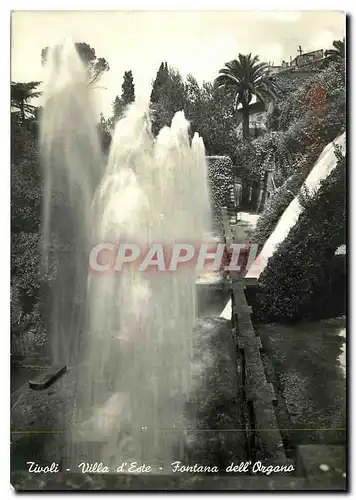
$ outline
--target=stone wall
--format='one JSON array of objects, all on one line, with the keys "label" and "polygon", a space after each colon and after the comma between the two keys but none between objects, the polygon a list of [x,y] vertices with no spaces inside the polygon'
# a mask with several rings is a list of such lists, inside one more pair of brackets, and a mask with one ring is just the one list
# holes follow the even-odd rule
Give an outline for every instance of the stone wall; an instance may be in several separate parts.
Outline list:
[{"label": "stone wall", "polygon": [[232,313],[232,319],[233,335],[237,344],[238,356],[241,360],[242,372],[242,384],[244,388],[244,403],[251,422],[249,432],[250,448],[252,452],[252,460],[268,459],[270,464],[281,465],[288,465],[289,461],[286,455],[275,412],[274,405],[276,401],[273,385],[267,381],[261,356],[262,344],[260,339],[256,334],[251,320],[252,308],[248,305],[245,294],[245,286],[243,281],[238,280],[231,283]]}]

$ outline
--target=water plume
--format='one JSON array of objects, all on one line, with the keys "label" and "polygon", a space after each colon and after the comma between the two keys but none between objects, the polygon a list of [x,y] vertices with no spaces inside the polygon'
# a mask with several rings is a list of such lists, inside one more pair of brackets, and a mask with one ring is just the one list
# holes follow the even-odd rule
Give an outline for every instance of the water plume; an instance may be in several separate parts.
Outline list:
[{"label": "water plume", "polygon": [[55,270],[55,279],[52,286],[49,325],[52,362],[70,365],[76,361],[75,356],[79,351],[80,333],[85,314],[83,306],[85,299],[87,259],[91,229],[90,209],[94,192],[100,177],[101,154],[97,130],[95,106],[86,81],[86,70],[72,43],[66,40],[66,43],[49,51],[47,77],[44,87],[44,104],[41,117],[40,132],[41,157],[43,169],[43,255],[44,271],[49,274]]},{"label": "water plume", "polygon": [[[123,118],[116,125],[107,164],[101,176],[97,174],[101,163],[98,137],[90,92],[84,79],[85,71],[73,47],[65,46],[55,57],[47,84],[47,98],[41,123],[43,159],[46,191],[44,213],[46,249],[57,224],[69,224],[71,229],[66,236],[73,238],[76,273],[72,274],[72,265],[63,259],[54,289],[55,307],[54,350],[74,351],[70,360],[77,360],[78,386],[72,423],[68,437],[70,453],[74,456],[78,445],[88,460],[116,463],[127,458],[155,463],[170,463],[179,440],[184,438],[184,405],[192,393],[192,366],[193,333],[196,323],[196,273],[192,268],[163,273],[148,273],[131,266],[120,273],[87,275],[88,261],[82,258],[90,244],[127,241],[148,249],[153,243],[198,242],[210,231],[210,210],[204,146],[201,138],[195,134],[191,145],[189,137],[189,125],[182,110],[174,116],[171,126],[163,128],[155,140],[152,134],[149,110],[138,103],[131,105]],[[71,337],[77,338],[74,324],[65,321],[63,307],[70,313],[72,299],[77,292],[85,300],[81,326],[84,331],[80,344],[71,342]],[[54,213],[53,194],[56,190],[67,202]],[[89,443],[95,443],[95,455],[91,455]],[[67,335],[58,335],[64,329]]]}]

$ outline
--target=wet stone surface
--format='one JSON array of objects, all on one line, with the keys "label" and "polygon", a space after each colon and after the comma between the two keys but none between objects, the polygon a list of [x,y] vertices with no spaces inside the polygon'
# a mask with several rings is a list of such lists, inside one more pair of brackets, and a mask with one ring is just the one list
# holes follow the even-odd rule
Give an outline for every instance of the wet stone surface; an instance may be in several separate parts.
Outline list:
[{"label": "wet stone surface", "polygon": [[[230,322],[222,318],[209,316],[199,319],[194,338],[194,364],[195,370],[194,389],[190,401],[186,404],[184,417],[186,426],[183,450],[177,442],[177,457],[185,464],[215,465],[223,472],[231,461],[241,461],[245,459],[245,440],[242,410],[238,397],[239,390],[236,369],[235,351]],[[27,461],[34,461],[41,464],[55,462],[64,470],[68,462],[65,431],[72,416],[73,399],[75,395],[77,374],[75,368],[71,368],[50,387],[42,391],[27,391],[12,412],[11,419],[12,430],[11,459],[11,466],[14,473],[19,472],[18,481],[24,481],[24,487],[35,480],[19,473],[28,469]],[[81,489],[82,486],[72,486]]]},{"label": "wet stone surface", "polygon": [[299,444],[346,444],[346,383],[339,359],[344,338],[339,335],[340,330],[345,327],[345,319],[341,318],[288,326],[273,324],[256,326],[256,330],[271,361],[275,374],[277,395],[283,399],[288,413],[291,429],[284,432],[290,442],[295,446]]}]

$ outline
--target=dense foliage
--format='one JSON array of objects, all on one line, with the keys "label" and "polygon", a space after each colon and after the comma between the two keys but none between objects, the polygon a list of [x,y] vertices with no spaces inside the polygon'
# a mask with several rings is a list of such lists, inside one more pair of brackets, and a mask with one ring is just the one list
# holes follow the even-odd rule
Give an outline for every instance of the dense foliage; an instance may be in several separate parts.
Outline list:
[{"label": "dense foliage", "polygon": [[334,64],[317,73],[304,84],[299,86],[284,99],[278,103],[275,115],[274,128],[285,133],[289,149],[293,155],[304,154],[312,147],[320,152],[324,146],[345,130],[346,122],[346,90],[345,71],[342,66]]},{"label": "dense foliage", "polygon": [[43,335],[43,326],[40,316],[39,304],[40,292],[40,275],[39,271],[40,249],[41,182],[36,122],[32,120],[22,121],[22,117],[14,113],[11,120],[12,142],[11,169],[11,299],[11,324],[13,331],[18,331],[20,327],[29,322],[27,318],[31,315],[33,323],[35,319],[37,333],[41,339]]},{"label": "dense foliage", "polygon": [[113,120],[109,119],[105,119],[105,118],[102,112],[100,115],[100,120],[98,126],[99,137],[100,139],[101,148],[103,152],[106,156],[108,155],[111,143],[112,137]]},{"label": "dense foliage", "polygon": [[183,110],[190,124],[191,137],[197,131],[204,141],[207,155],[229,155],[235,148],[237,135],[236,130],[238,125],[233,108],[233,98],[225,94],[223,90],[216,88],[212,83],[204,82],[201,86],[191,74],[184,80],[178,71],[172,68],[168,67],[166,63],[162,63],[152,87],[151,101],[153,128],[155,135],[162,127],[170,124],[175,112]]},{"label": "dense foliage", "polygon": [[[264,171],[268,170],[272,172],[274,184],[279,187],[293,175],[305,179],[325,146],[345,130],[346,122],[346,104],[345,71],[343,64],[331,63],[325,69],[311,74],[306,80],[296,80],[300,83],[293,89],[288,86],[284,89],[276,105],[267,114],[267,132],[253,141],[248,145],[237,145],[236,150],[231,156],[236,166],[236,173],[250,186],[254,181],[262,184]],[[268,211],[263,216],[264,221],[273,212],[273,221],[267,223],[272,229],[280,209],[276,211]]]},{"label": "dense foliage", "polygon": [[[37,89],[40,82],[19,83],[11,82],[11,103],[12,107],[11,120],[11,328],[15,345],[21,345],[22,341],[28,347],[26,340],[27,333],[31,330],[33,347],[43,345],[46,336],[43,315],[44,297],[48,295],[48,291],[56,272],[56,262],[52,264],[45,274],[40,272],[41,252],[41,205],[43,196],[38,135],[40,111],[33,103],[33,99],[42,94]],[[110,66],[104,58],[97,58],[95,50],[85,43],[78,43],[76,48],[88,71],[88,84],[93,85]],[[108,150],[111,138],[107,121],[102,115],[98,126],[104,152]],[[42,63],[46,63],[48,55],[48,47],[42,51]],[[61,203],[60,196],[54,195],[53,204]],[[56,251],[63,248],[58,243]]]},{"label": "dense foliage", "polygon": [[115,122],[122,117],[126,107],[135,100],[135,91],[133,75],[131,70],[125,72],[123,78],[122,91],[121,96],[116,96],[113,105],[113,121]]},{"label": "dense foliage", "polygon": [[[293,227],[285,240],[277,249],[273,256],[269,260],[267,267],[260,277],[260,286],[257,294],[255,312],[257,317],[263,321],[292,320],[321,317],[327,314],[331,316],[345,312],[342,307],[346,306],[343,301],[345,290],[344,280],[346,271],[337,266],[335,274],[335,252],[339,246],[346,243],[346,158],[336,149],[337,165],[328,177],[322,182],[318,192],[315,196],[304,192],[300,198],[304,210],[299,217],[298,223]],[[340,289],[340,271],[344,278],[341,282]]]},{"label": "dense foliage", "polygon": [[197,131],[204,141],[207,155],[231,155],[235,148],[237,135],[237,123],[233,108],[233,101],[232,97],[226,96],[223,90],[215,88],[212,83],[204,82],[200,87],[192,75],[188,75],[185,85],[186,98],[185,101],[185,114],[190,123],[192,133]]},{"label": "dense foliage", "polygon": [[16,109],[18,109],[21,114],[21,119],[23,123],[27,116],[33,117],[36,109],[34,105],[29,102],[31,99],[39,97],[41,94],[41,92],[37,90],[41,82],[30,82],[26,83],[20,82],[11,82],[11,106]]},{"label": "dense foliage", "polygon": [[212,203],[212,210],[214,222],[219,223],[221,219],[221,207],[228,205],[230,192],[233,185],[233,166],[230,158],[225,156],[211,156],[207,158],[208,160],[208,174],[210,186]]},{"label": "dense foliage", "polygon": [[275,191],[268,202],[263,212],[259,218],[251,239],[253,243],[259,244],[259,249],[261,249],[268,238],[271,235],[283,213],[290,203],[298,194],[300,188],[304,180],[304,176],[301,172],[297,172],[287,179],[284,184]]},{"label": "dense foliage", "polygon": [[277,86],[275,80],[269,73],[269,68],[267,63],[259,62],[259,57],[257,56],[239,54],[238,58],[226,63],[224,68],[219,70],[219,75],[214,82],[217,87],[225,90],[227,94],[233,97],[235,111],[239,105],[241,105],[243,132],[243,138],[248,139],[250,134],[249,129],[249,120],[250,106],[253,95],[259,100],[266,103],[277,98]]},{"label": "dense foliage", "polygon": [[[170,124],[175,112],[183,110],[190,123],[191,137],[197,131],[203,138],[209,160],[209,178],[211,186],[214,216],[219,220],[221,206],[227,205],[235,177],[242,179],[243,193],[248,194],[250,186],[263,186],[266,171],[272,172],[274,185],[278,187],[260,218],[252,240],[261,246],[272,232],[284,210],[297,192],[326,144],[345,130],[346,117],[345,94],[345,46],[336,43],[334,52],[330,51],[323,69],[305,75],[286,78],[276,74],[277,87],[269,80],[266,67],[251,57],[239,58],[236,64],[229,63],[219,77],[218,84],[207,82],[199,83],[192,74],[183,79],[179,71],[162,62],[152,83],[151,110],[153,133],[157,134],[162,127]],[[40,220],[41,208],[41,177],[37,133],[39,113],[32,100],[40,95],[38,82],[18,83],[12,82],[11,89],[12,119],[11,118],[12,148],[11,168],[12,274],[12,324],[23,313],[39,311],[41,283],[39,271]],[[273,98],[275,104],[269,107],[265,117],[266,132],[259,137],[244,142],[238,135],[239,117],[236,111],[237,103],[251,103],[252,93],[268,101]],[[125,71],[121,92],[114,101],[112,117],[100,116],[98,128],[104,155],[108,155],[114,122],[121,117],[126,106],[134,100],[135,90],[133,71]],[[88,83],[94,85],[109,68],[107,60],[97,56],[94,49],[84,42],[75,45],[88,71]],[[264,281],[272,280],[266,288],[264,304],[276,299],[277,316],[290,313],[283,310],[281,294],[288,291],[281,273],[281,285],[269,267]],[[242,84],[242,73],[251,66],[250,85],[247,91]],[[236,72],[240,72],[241,86],[229,85]],[[318,212],[307,209],[304,216],[319,217]],[[47,61],[48,47],[42,51],[43,64]],[[277,257],[271,264],[272,271],[279,265]],[[258,74],[266,85],[259,85]],[[313,225],[320,223],[316,217]],[[268,308],[263,306],[262,315]]]},{"label": "dense foliage", "polygon": [[[264,171],[271,170],[276,188],[258,221],[251,240],[262,247],[275,228],[283,212],[296,195],[326,145],[346,130],[346,97],[344,61],[342,55],[333,54],[322,68],[303,77],[298,76],[283,80],[281,75],[278,80],[280,91],[276,105],[268,110],[266,123],[267,133],[243,147],[233,155],[238,174],[249,184],[262,181]],[[331,316],[344,311],[345,304],[344,289],[345,270],[342,258],[334,256],[336,248],[345,241],[345,184],[344,173],[345,159],[340,158],[338,166],[333,173],[323,184],[315,200],[307,195],[303,198],[306,208],[287,238],[269,261],[267,267],[260,280],[254,311],[260,321],[291,320],[322,316],[328,310]]]},{"label": "dense foliage", "polygon": [[165,126],[170,126],[172,118],[177,111],[184,110],[185,98],[185,91],[183,78],[177,70],[168,66],[166,62],[161,64],[152,86],[151,99],[151,106],[152,128],[154,135],[157,135],[160,130]]}]

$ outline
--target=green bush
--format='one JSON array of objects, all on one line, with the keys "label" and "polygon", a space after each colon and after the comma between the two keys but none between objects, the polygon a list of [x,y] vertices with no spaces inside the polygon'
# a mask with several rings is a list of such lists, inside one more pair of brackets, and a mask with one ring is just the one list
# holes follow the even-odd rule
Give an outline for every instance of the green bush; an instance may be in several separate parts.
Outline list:
[{"label": "green bush", "polygon": [[334,269],[341,269],[335,263],[335,252],[338,247],[346,242],[346,216],[345,171],[346,159],[336,150],[338,161],[337,165],[330,175],[323,181],[316,196],[312,197],[305,192],[299,199],[305,207],[299,218],[298,222],[291,230],[289,234],[270,259],[265,270],[260,277],[258,289],[255,300],[255,312],[257,319],[264,321],[313,319],[341,313],[340,307],[345,307],[337,300],[344,292],[345,286],[339,275],[335,275]]},{"label": "green bush", "polygon": [[[272,113],[270,125],[280,130],[286,130],[292,125],[299,120],[303,120],[310,111],[317,111],[324,107],[325,109],[324,118],[327,118],[329,128],[334,128],[335,124],[337,129],[334,137],[342,132],[345,125],[345,95],[346,91],[345,84],[345,70],[339,65],[331,65],[322,71],[316,72],[313,76],[302,83],[296,86],[294,91],[287,93],[286,98],[279,101],[276,108]],[[319,103],[314,90],[321,90],[320,99]],[[337,109],[338,113],[334,113]],[[314,99],[312,94],[314,92]]]},{"label": "green bush", "polygon": [[230,200],[230,194],[233,187],[233,167],[231,159],[226,156],[207,156],[208,166],[208,176],[211,194],[212,214],[214,221],[218,223],[221,221],[221,207],[229,205]]},{"label": "green bush", "polygon": [[33,120],[28,120],[24,123],[19,123],[16,115],[13,115],[11,122],[12,141],[11,170],[11,289],[12,293],[11,324],[17,321],[20,314],[32,314],[38,299],[40,284],[39,274],[40,240],[41,185],[39,150],[37,135],[37,123]]},{"label": "green bush", "polygon": [[232,158],[236,168],[236,175],[242,178],[244,183],[250,185],[257,182],[260,186],[266,170],[272,171],[275,184],[280,187],[291,175],[303,169],[302,175],[307,174],[316,159],[326,145],[345,130],[346,116],[345,93],[345,75],[341,67],[332,65],[326,69],[316,73],[305,80],[295,79],[293,87],[289,82],[285,82],[276,105],[268,110],[266,124],[268,131],[264,135],[249,142],[237,143],[232,153]]},{"label": "green bush", "polygon": [[259,218],[255,229],[252,235],[251,241],[255,244],[259,244],[259,249],[261,249],[268,238],[272,233],[285,210],[297,194],[306,177],[300,171],[290,177],[283,185],[274,192],[267,204],[264,211]]},{"label": "green bush", "polygon": [[39,233],[30,233],[22,232],[13,236],[12,241],[13,254],[12,255],[12,275],[15,279],[15,281],[20,290],[26,291],[26,295],[34,300],[38,293],[40,285],[40,238]]},{"label": "green bush", "polygon": [[271,131],[261,137],[251,142],[250,151],[241,150],[242,157],[236,165],[244,165],[246,171],[242,179],[249,179],[258,176],[262,178],[265,170],[272,170],[275,184],[279,186],[292,175],[299,173],[303,179],[307,176],[324,147],[344,131],[346,122],[345,79],[344,69],[339,65],[330,65],[329,67],[312,75],[304,81],[296,80],[294,89],[288,86],[284,88],[282,94],[284,98],[279,99],[276,106],[267,113],[267,128]]},{"label": "green bush", "polygon": [[11,126],[12,137],[11,170],[11,233],[17,233],[22,231],[33,232],[39,231],[40,219],[41,179],[39,152],[39,147],[37,137],[37,133],[33,124],[28,123],[21,125],[13,118]]}]

